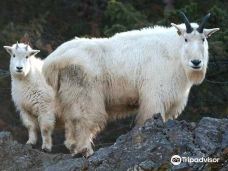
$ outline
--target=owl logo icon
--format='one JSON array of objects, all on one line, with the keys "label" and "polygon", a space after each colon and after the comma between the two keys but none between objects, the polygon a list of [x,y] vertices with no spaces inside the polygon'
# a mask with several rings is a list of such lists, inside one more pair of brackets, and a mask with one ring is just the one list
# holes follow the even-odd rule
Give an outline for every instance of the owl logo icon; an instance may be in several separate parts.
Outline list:
[{"label": "owl logo icon", "polygon": [[178,155],[173,155],[171,158],[171,163],[174,165],[179,165],[181,162],[181,157]]}]

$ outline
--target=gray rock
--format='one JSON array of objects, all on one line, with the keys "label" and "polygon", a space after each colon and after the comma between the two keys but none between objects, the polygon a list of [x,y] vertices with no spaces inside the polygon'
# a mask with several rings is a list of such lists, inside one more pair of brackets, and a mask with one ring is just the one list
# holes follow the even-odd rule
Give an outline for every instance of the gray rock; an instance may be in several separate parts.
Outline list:
[{"label": "gray rock", "polygon": [[[130,171],[143,170],[147,171],[152,170],[215,170],[225,171],[228,167],[228,119],[202,118],[199,123],[188,123],[184,121],[170,120],[165,123],[162,120],[160,115],[156,115],[151,119],[150,119],[141,127],[136,127],[126,134],[119,137],[113,145],[108,147],[102,148],[96,151],[90,158],[86,159],[81,157],[77,158],[72,158],[70,154],[63,154],[59,153],[55,154],[49,154],[33,148],[31,146],[23,145],[13,140],[13,138],[9,132],[0,132],[0,170],[35,170],[58,171],[92,170],[103,171],[111,171],[115,170],[122,171]],[[183,162],[179,165],[175,166],[170,163],[171,156],[176,154],[185,157],[212,157],[220,158],[219,163],[193,163]]]}]

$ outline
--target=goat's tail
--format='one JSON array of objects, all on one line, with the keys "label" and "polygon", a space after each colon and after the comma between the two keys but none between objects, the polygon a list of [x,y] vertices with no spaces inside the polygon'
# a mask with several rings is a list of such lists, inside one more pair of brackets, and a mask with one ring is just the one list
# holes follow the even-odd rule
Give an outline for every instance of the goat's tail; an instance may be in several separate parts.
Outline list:
[{"label": "goat's tail", "polygon": [[44,63],[42,68],[42,72],[48,85],[49,85],[53,88],[55,92],[57,92],[59,88],[60,74],[61,69],[62,69],[70,65],[70,59],[68,58],[64,58],[60,56],[57,56],[53,58],[53,56],[48,56],[44,61]]}]

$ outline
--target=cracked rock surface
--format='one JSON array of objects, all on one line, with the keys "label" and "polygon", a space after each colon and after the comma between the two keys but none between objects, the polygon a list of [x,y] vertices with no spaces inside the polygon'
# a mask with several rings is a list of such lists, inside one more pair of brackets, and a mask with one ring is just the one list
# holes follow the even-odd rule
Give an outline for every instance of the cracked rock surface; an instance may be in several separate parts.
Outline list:
[{"label": "cracked rock surface", "polygon": [[[170,120],[165,123],[164,124],[160,115],[155,115],[152,119],[148,120],[142,127],[134,127],[131,131],[124,135],[121,135],[112,146],[101,148],[94,153],[90,158],[86,159],[82,157],[76,158],[72,158],[70,154],[64,154],[60,153],[54,154],[49,154],[33,148],[27,145],[23,145],[14,140],[10,132],[0,132],[0,170],[36,170],[59,171],[89,170],[106,171],[111,171],[115,170],[122,171],[132,171],[143,170],[147,171],[152,170],[205,170],[213,170],[228,171],[228,119],[218,119],[206,117],[201,119],[198,123],[188,123],[184,121]],[[181,164],[174,166],[170,161],[172,155],[179,155],[182,157],[192,157],[196,158],[204,157],[219,158],[219,163],[194,163],[182,162]]]}]

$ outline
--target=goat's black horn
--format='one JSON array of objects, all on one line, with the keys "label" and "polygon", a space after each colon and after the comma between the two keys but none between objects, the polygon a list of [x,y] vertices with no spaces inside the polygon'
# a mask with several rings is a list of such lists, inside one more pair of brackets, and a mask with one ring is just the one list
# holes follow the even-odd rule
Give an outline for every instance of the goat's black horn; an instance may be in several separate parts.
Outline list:
[{"label": "goat's black horn", "polygon": [[204,30],[205,25],[209,18],[211,14],[209,13],[203,18],[201,23],[197,29],[197,30],[199,33],[203,33],[203,28]]},{"label": "goat's black horn", "polygon": [[191,33],[193,30],[193,28],[192,28],[188,19],[184,13],[182,12],[180,12],[181,16],[181,17],[183,20],[186,26],[186,31],[187,33]]}]

